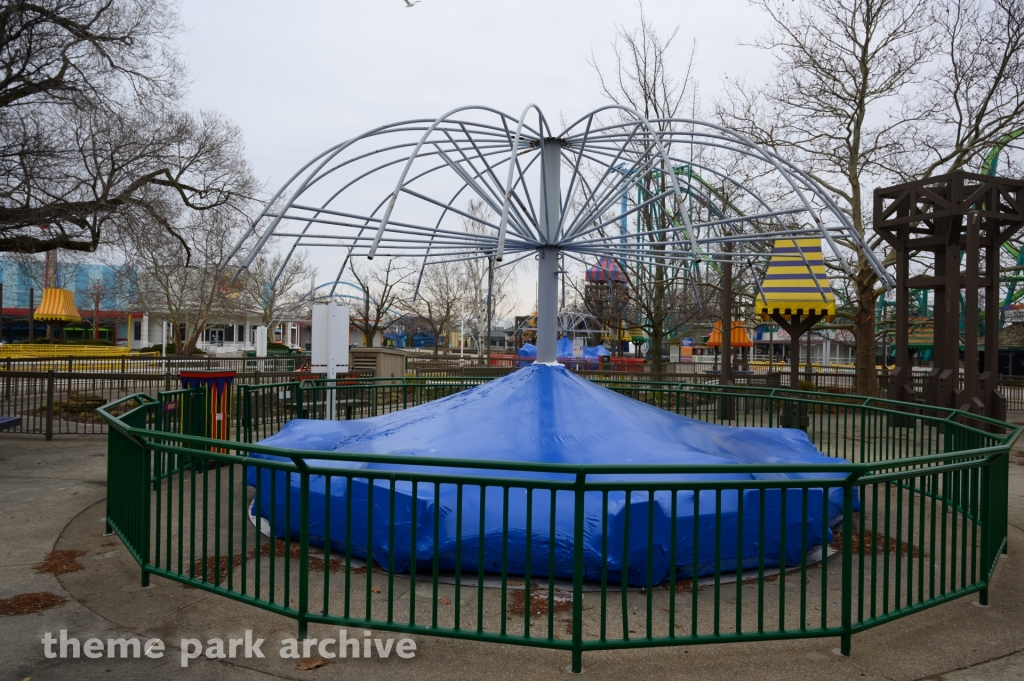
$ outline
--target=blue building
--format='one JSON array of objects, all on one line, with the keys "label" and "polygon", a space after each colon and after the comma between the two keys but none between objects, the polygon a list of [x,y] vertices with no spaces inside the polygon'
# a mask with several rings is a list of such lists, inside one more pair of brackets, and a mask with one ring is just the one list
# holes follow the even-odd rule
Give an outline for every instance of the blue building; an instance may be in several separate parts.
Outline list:
[{"label": "blue building", "polygon": [[[76,304],[83,321],[67,326],[63,331],[63,339],[93,338],[93,318],[98,316],[99,338],[122,343],[127,340],[130,317],[142,317],[139,313],[132,315],[130,309],[131,302],[125,292],[131,290],[135,272],[128,270],[121,272],[109,265],[93,263],[58,264],[57,286],[74,290]],[[2,340],[7,343],[28,341],[29,337],[30,302],[37,308],[42,300],[43,263],[26,263],[10,260],[0,260],[0,283],[2,287],[2,300],[0,306],[3,321]],[[46,336],[46,323],[35,322],[35,337]],[[99,311],[96,315],[97,301]]]}]

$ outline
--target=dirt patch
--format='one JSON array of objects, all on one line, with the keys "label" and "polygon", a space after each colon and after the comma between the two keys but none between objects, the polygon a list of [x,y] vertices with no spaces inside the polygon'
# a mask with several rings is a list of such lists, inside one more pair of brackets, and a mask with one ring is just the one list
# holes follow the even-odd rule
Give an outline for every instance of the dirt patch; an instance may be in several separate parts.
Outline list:
[{"label": "dirt patch", "polygon": [[36,592],[23,594],[6,599],[0,600],[0,616],[16,616],[40,612],[66,603],[67,599],[49,592]]},{"label": "dirt patch", "polygon": [[[875,535],[872,531],[866,529],[863,533],[864,547],[864,553],[869,554],[873,553],[878,554],[889,553],[893,554],[908,555],[912,549],[906,541],[898,543],[894,537],[888,537],[882,534]],[[861,550],[861,533],[855,531],[852,536],[852,554],[859,554]],[[842,551],[842,533],[834,530],[834,539],[829,546],[838,551]],[[918,557],[920,553],[918,547],[913,547],[913,557]]]},{"label": "dirt patch", "polygon": [[[549,608],[549,591],[532,590],[530,596],[530,616],[546,616]],[[526,590],[517,590],[512,593],[508,603],[508,613],[512,615],[524,616],[526,609]],[[555,589],[553,595],[552,602],[554,612],[566,612],[572,610],[572,593],[567,591],[562,591]]]},{"label": "dirt patch", "polygon": [[205,560],[205,579],[204,576],[204,559],[199,559],[193,562],[192,573],[196,578],[206,582],[219,584],[225,582],[229,571],[242,563],[242,554],[237,554],[233,556],[209,557]]},{"label": "dirt patch", "polygon": [[[55,399],[53,408],[55,419],[81,423],[104,423],[104,419],[95,410],[108,402],[107,398],[100,395],[77,391],[72,391],[65,397]],[[111,415],[118,416],[138,406],[138,402],[134,400],[129,400],[108,410]],[[45,416],[47,408],[43,405],[27,413],[39,416]]]},{"label": "dirt patch", "polygon": [[[286,552],[291,559],[300,559],[300,546],[298,542],[292,542],[286,551],[286,544],[284,540],[277,539],[274,545],[274,556],[279,557],[286,557]],[[315,555],[311,553],[309,557],[309,570],[316,572],[323,572],[325,568],[325,561],[322,555]],[[330,558],[330,572],[338,572],[344,570],[344,560],[337,558]],[[260,555],[264,557],[271,557],[271,544],[267,543],[260,548]],[[365,572],[365,567],[353,567],[350,572],[357,573]],[[257,550],[251,549],[249,553],[249,558],[254,558]]]},{"label": "dirt patch", "polygon": [[88,552],[84,550],[56,550],[50,552],[42,563],[35,566],[34,570],[38,573],[44,573],[56,575],[61,575],[82,570],[83,566],[76,560]]}]

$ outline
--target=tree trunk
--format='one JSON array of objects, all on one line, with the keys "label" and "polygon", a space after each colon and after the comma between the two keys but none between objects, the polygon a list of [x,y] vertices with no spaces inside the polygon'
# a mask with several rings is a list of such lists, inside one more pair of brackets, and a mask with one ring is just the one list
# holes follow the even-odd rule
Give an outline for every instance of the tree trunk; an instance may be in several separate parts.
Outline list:
[{"label": "tree trunk", "polygon": [[856,299],[857,307],[854,319],[854,328],[856,344],[856,392],[860,395],[878,397],[878,384],[875,355],[876,347],[876,334],[875,303],[877,295],[874,289],[872,272],[861,267],[856,282]]},{"label": "tree trunk", "polygon": [[652,373],[659,374],[663,371],[662,360],[663,338],[663,326],[660,322],[652,322],[651,326],[650,347],[652,366]]}]

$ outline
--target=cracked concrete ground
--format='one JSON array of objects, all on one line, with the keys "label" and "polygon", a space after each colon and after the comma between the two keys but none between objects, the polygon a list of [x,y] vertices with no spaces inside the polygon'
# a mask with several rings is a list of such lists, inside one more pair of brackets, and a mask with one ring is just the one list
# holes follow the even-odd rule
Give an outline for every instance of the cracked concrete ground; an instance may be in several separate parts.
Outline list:
[{"label": "cracked concrete ground", "polygon": [[[478,679],[561,678],[567,675],[568,652],[416,636],[416,658],[337,660],[308,672],[275,655],[281,639],[296,635],[292,620],[153,576],[151,588],[140,588],[138,567],[119,541],[102,536],[106,471],[105,436],[65,436],[46,443],[41,437],[1,434],[0,439],[0,583],[0,599],[31,592],[51,592],[68,602],[40,613],[0,618],[0,679],[134,678],[241,679],[283,678],[306,679],[338,677],[350,673],[364,679]],[[972,595],[854,636],[852,658],[837,656],[837,638],[585,653],[584,674],[592,678],[648,677],[710,679],[758,678],[771,679],[942,679],[964,681],[1024,678],[1024,630],[1018,616],[1024,606],[1024,443],[1019,443],[1010,479],[1010,554],[1002,557],[991,590],[991,607],[981,608]],[[162,659],[46,659],[41,641],[45,633],[64,630],[76,638],[160,637],[169,647]],[[183,637],[239,636],[247,628],[266,641],[266,660],[194,660],[182,670],[177,646]],[[57,576],[34,570],[52,549],[84,551],[81,570]],[[335,627],[310,626],[311,637],[337,636]]]}]

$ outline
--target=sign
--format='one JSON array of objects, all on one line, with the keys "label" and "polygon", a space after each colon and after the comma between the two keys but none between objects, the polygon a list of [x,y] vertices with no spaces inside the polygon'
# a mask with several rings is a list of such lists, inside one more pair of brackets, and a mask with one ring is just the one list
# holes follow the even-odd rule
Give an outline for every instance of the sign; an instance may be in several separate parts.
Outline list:
[{"label": "sign", "polygon": [[693,345],[694,343],[693,338],[682,338],[680,341],[680,356],[679,361],[684,362],[692,362],[693,354]]},{"label": "sign", "polygon": [[258,358],[262,358],[267,356],[267,326],[258,326],[255,330],[255,336],[254,340],[255,348],[255,356]]},{"label": "sign", "polygon": [[584,347],[584,340],[581,338],[574,338],[573,341],[573,358],[582,358],[584,355],[583,349]]},{"label": "sign", "polygon": [[340,373],[347,373],[349,366],[349,307],[333,303],[312,306],[311,372],[325,374],[327,378],[334,378]]}]

